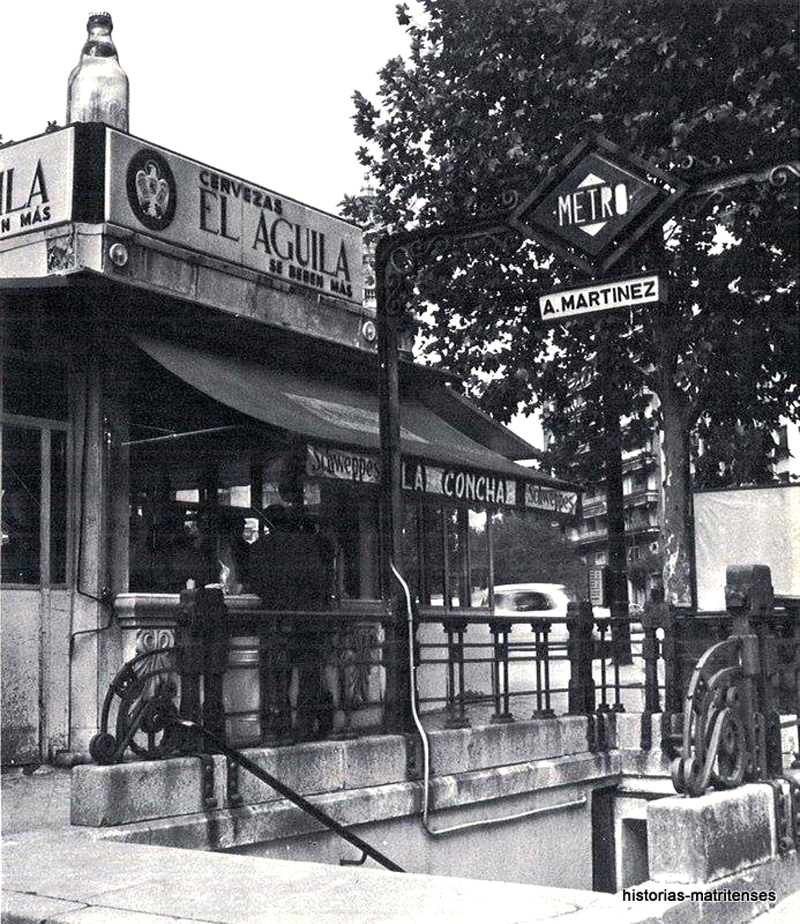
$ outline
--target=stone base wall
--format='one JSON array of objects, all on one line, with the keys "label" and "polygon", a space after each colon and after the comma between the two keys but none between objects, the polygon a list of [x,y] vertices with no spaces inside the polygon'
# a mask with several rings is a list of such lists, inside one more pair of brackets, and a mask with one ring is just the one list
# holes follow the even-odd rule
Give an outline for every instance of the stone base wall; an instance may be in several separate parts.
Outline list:
[{"label": "stone base wall", "polygon": [[[585,717],[572,717],[431,733],[430,829],[459,828],[440,837],[427,833],[421,824],[425,788],[416,774],[419,741],[401,736],[376,736],[352,740],[246,750],[246,756],[301,794],[314,797],[314,803],[399,861],[419,871],[584,888],[591,888],[591,798],[594,789],[619,779],[620,759],[618,752],[589,752]],[[107,840],[330,862],[357,852],[262,782],[217,756],[205,772],[198,758],[73,768],[72,824],[97,829],[97,834]]]}]

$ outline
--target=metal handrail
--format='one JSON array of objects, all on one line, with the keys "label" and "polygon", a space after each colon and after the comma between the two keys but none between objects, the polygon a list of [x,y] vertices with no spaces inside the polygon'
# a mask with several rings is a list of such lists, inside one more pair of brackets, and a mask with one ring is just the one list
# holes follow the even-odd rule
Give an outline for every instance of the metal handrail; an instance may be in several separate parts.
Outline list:
[{"label": "metal handrail", "polygon": [[239,751],[230,747],[219,738],[197,722],[170,716],[169,720],[173,725],[194,730],[203,736],[214,749],[264,782],[307,814],[346,841],[362,851],[362,859],[358,861],[339,860],[342,865],[361,865],[366,857],[370,857],[387,869],[396,872],[406,871],[376,849],[336,821],[332,817],[256,764]]}]

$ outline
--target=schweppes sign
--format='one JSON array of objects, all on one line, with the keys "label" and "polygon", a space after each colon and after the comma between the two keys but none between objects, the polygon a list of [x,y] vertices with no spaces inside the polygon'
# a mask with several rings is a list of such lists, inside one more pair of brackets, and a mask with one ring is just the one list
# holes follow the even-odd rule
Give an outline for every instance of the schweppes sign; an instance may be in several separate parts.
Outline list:
[{"label": "schweppes sign", "polygon": [[[506,476],[500,473],[469,470],[416,460],[404,459],[402,463],[402,489],[407,492],[483,506],[537,509],[548,513],[569,516],[576,514],[578,496],[576,492]],[[358,485],[379,485],[381,480],[381,466],[378,456],[349,449],[325,446],[309,443],[306,449],[306,475],[311,478],[335,479]]]},{"label": "schweppes sign", "polygon": [[306,474],[313,478],[330,478],[360,484],[380,484],[380,459],[374,456],[350,450],[308,444],[306,451]]}]

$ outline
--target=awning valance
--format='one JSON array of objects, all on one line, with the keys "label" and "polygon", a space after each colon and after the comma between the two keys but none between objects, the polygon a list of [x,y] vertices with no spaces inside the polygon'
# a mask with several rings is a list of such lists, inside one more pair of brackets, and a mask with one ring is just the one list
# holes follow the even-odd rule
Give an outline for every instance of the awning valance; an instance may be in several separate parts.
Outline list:
[{"label": "awning valance", "polygon": [[[134,342],[164,368],[207,396],[252,418],[318,442],[315,464],[309,448],[309,474],[316,463],[318,475],[367,482],[378,482],[379,419],[377,395],[334,381],[264,366],[255,362],[135,333]],[[471,439],[421,403],[403,399],[401,410],[401,450],[404,460],[404,485],[407,489],[505,505],[538,507],[556,512],[574,512],[577,496],[575,487],[519,465]],[[331,445],[369,451],[360,458],[336,451]],[[498,479],[515,483],[514,491],[499,487]]]}]

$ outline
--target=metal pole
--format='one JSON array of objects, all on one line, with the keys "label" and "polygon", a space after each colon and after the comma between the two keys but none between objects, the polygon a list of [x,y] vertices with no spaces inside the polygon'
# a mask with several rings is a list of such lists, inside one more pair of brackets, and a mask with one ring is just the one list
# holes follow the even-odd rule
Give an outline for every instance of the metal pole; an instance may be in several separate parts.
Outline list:
[{"label": "metal pole", "polygon": [[625,536],[624,495],[622,460],[622,433],[620,421],[621,401],[619,386],[615,380],[614,358],[615,342],[619,326],[616,321],[608,319],[599,348],[598,367],[601,379],[602,389],[608,556],[608,563],[610,572],[612,652],[616,663],[631,663],[630,627],[615,620],[628,618],[627,558]]},{"label": "metal pole", "polygon": [[408,698],[409,690],[410,653],[405,642],[405,626],[400,619],[399,596],[395,593],[391,564],[402,574],[403,505],[401,480],[399,371],[398,348],[400,320],[394,310],[387,310],[387,279],[393,238],[385,237],[378,241],[376,252],[376,312],[377,332],[381,484],[382,532],[380,545],[384,590],[391,603],[395,620],[386,626],[388,647],[391,656],[386,663],[386,728],[398,732],[413,730]]}]

